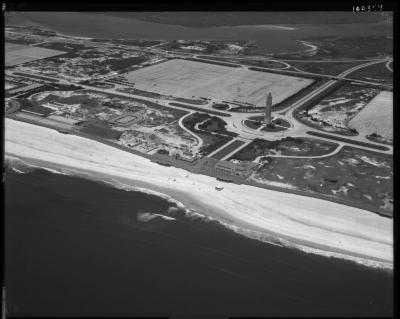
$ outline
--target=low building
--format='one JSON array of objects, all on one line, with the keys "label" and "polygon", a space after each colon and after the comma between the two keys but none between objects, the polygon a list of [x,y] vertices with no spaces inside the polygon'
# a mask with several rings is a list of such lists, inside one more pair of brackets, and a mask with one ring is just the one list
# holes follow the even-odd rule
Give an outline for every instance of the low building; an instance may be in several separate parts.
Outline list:
[{"label": "low building", "polygon": [[238,162],[223,161],[221,160],[216,163],[214,167],[216,176],[223,176],[227,177],[230,176],[234,176],[243,178],[247,178],[251,174],[255,167],[257,167],[257,164],[255,163],[244,161],[237,163]]},{"label": "low building", "polygon": [[236,168],[236,166],[237,164],[227,161],[220,161],[215,165],[215,169],[216,173],[229,174],[234,175]]}]

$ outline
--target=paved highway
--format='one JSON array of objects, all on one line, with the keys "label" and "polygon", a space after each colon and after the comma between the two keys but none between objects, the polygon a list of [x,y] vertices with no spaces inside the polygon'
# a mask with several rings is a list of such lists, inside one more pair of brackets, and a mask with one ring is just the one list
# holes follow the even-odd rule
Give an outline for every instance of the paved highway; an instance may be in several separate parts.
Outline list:
[{"label": "paved highway", "polygon": [[[224,112],[232,115],[223,119],[227,122],[227,129],[234,132],[238,133],[240,140],[249,141],[255,138],[265,138],[269,140],[275,140],[283,138],[287,136],[306,137],[310,137],[306,131],[318,131],[296,120],[293,115],[293,111],[297,108],[303,105],[332,87],[339,80],[330,80],[297,101],[282,111],[272,115],[278,116],[290,122],[294,126],[287,131],[275,132],[264,132],[251,129],[244,125],[244,121],[249,115],[248,113]],[[149,101],[166,107],[170,107],[178,109],[183,109],[169,105],[170,100],[157,99],[135,95],[128,93],[119,92],[114,89],[102,89],[87,85],[79,85],[84,88],[100,92],[107,93]],[[362,68],[375,64],[384,62],[387,60],[374,60],[363,64],[355,66],[343,72],[336,77],[343,80],[348,75]],[[393,154],[393,146],[388,146],[389,151],[381,151],[368,147],[364,147],[347,142],[337,142],[341,147],[345,145],[388,154]],[[356,141],[366,142],[377,145],[382,144],[372,142],[361,136],[347,137]],[[202,106],[205,112],[212,109],[212,100],[209,104]],[[202,146],[202,140],[192,132],[188,132],[194,136],[199,143],[197,147]],[[189,131],[182,124],[183,118],[181,118],[178,123],[185,131]],[[64,80],[59,81],[68,84],[72,84],[70,81]],[[263,112],[258,113],[252,113],[253,116],[263,114]],[[332,142],[332,139],[319,138]],[[57,78],[48,76],[50,78],[58,80]],[[329,134],[334,138],[336,134]],[[30,73],[24,72],[28,75]],[[189,114],[184,117],[191,115]]]}]

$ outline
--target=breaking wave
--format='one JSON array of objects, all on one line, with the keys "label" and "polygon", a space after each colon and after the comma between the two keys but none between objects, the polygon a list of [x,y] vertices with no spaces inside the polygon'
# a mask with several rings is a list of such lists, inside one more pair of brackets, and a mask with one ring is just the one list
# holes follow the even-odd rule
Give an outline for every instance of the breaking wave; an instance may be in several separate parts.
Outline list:
[{"label": "breaking wave", "polygon": [[[164,212],[160,213],[139,212],[137,216],[138,221],[143,222],[147,222],[157,218],[167,221],[173,221],[177,219],[177,212],[183,212],[183,217],[193,220],[200,220],[207,223],[212,222],[217,223],[225,228],[243,236],[269,244],[282,247],[299,250],[305,253],[309,253],[332,258],[341,259],[354,262],[358,264],[372,268],[377,268],[390,271],[393,271],[393,264],[361,258],[335,252],[326,251],[319,249],[294,243],[283,238],[278,237],[274,235],[270,235],[265,232],[245,228],[225,221],[225,220],[213,217],[193,209],[186,208],[184,204],[168,195],[163,193],[146,188],[133,186],[114,179],[110,178],[107,180],[103,180],[102,182],[116,188],[127,191],[134,191],[156,196],[163,199],[173,205]],[[21,174],[28,173],[35,169],[42,169],[55,174],[70,175],[66,170],[58,170],[36,165],[28,164],[21,159],[13,156],[6,155],[6,160],[11,164],[10,166],[16,173]],[[94,179],[91,176],[73,172],[71,175],[78,175],[83,178]]]},{"label": "breaking wave", "polygon": [[141,222],[147,222],[154,219],[159,218],[160,218],[167,221],[173,221],[177,219],[175,218],[170,216],[162,215],[164,214],[151,213],[143,212],[139,212],[137,215],[137,219]]},{"label": "breaking wave", "polygon": [[24,174],[29,173],[36,169],[39,169],[44,170],[50,172],[54,174],[66,175],[70,175],[69,174],[60,168],[59,170],[55,169],[25,162],[23,159],[16,157],[8,155],[6,155],[5,159],[8,164],[9,164],[12,171],[17,173],[20,174]]}]

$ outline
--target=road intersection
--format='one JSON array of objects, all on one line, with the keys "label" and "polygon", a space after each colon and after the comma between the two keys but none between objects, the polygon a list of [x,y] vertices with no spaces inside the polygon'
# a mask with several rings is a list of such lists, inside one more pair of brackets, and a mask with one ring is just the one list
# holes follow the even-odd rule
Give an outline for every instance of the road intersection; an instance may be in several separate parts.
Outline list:
[{"label": "road intersection", "polygon": [[[256,138],[262,138],[273,141],[281,139],[288,136],[310,138],[309,132],[321,132],[319,130],[312,128],[297,120],[293,114],[296,109],[304,105],[314,98],[320,96],[335,85],[339,80],[348,79],[347,76],[358,70],[378,63],[382,63],[386,62],[386,67],[390,68],[391,59],[373,59],[359,65],[351,67],[315,89],[292,104],[282,110],[272,113],[273,116],[281,118],[289,122],[292,126],[286,130],[277,132],[266,132],[249,128],[243,122],[249,117],[249,113],[232,112],[219,110],[219,112],[231,115],[222,119],[227,123],[227,130],[238,134],[238,137],[229,142],[213,152],[213,154],[225,147],[236,140],[241,140],[246,142],[244,146],[242,144],[236,149],[228,154],[231,155],[238,151],[246,145]],[[393,146],[388,145],[386,150],[378,150],[372,145],[383,146],[379,143],[373,142],[364,137],[359,135],[346,137],[348,141],[333,141],[338,144],[338,148],[325,156],[333,155],[344,146],[349,146],[387,154],[393,154]],[[146,97],[139,95],[117,91],[118,85],[114,88],[110,89],[99,88],[89,85],[78,84],[83,88],[95,91],[143,100],[159,104],[165,107],[180,109],[182,108],[170,104],[171,101],[167,99]],[[194,112],[190,111],[187,115],[179,119],[178,123],[181,128],[195,137],[198,142],[196,149],[199,150],[203,143],[200,137],[186,128],[183,124],[183,119],[189,116]],[[323,133],[329,135],[333,138],[318,137],[318,138],[331,142],[339,135],[332,133]],[[61,79],[47,75],[48,79],[54,79],[65,84],[77,84],[70,81]],[[212,103],[220,101],[211,101],[202,107],[205,113],[208,110],[213,110]],[[350,141],[369,143],[372,147],[356,145]],[[253,112],[251,116],[263,115],[263,112]],[[35,75],[28,72],[24,71],[28,75]],[[305,74],[311,74],[308,72],[302,72]],[[249,66],[241,65],[244,68]],[[368,84],[377,84],[368,82]],[[360,60],[364,62],[367,60]]]}]

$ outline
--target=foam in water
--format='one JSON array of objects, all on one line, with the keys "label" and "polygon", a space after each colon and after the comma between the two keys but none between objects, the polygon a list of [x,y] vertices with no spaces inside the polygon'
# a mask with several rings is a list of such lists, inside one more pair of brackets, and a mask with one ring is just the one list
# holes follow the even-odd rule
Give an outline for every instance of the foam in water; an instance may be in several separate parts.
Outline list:
[{"label": "foam in water", "polygon": [[142,222],[147,222],[156,218],[160,218],[167,221],[172,221],[176,220],[176,218],[168,216],[162,214],[152,213],[143,212],[139,212],[137,215],[137,219]]},{"label": "foam in water", "polygon": [[24,174],[26,173],[16,168],[13,167],[11,168],[13,172],[15,172],[19,174]]},{"label": "foam in water", "polygon": [[[166,194],[145,188],[132,186],[113,179],[109,180],[103,180],[104,183],[123,190],[140,192],[162,198],[175,206],[168,209],[163,214],[159,214],[140,212],[137,217],[139,221],[147,222],[155,218],[159,218],[170,221],[177,218],[168,215],[174,215],[177,211],[182,210],[185,217],[194,220],[199,219],[205,222],[216,222],[228,229],[246,237],[264,242],[273,245],[300,250],[306,253],[310,253],[332,258],[336,258],[348,260],[364,266],[388,270],[393,270],[393,264],[377,261],[369,260],[364,258],[351,256],[339,253],[327,251],[302,245],[296,244],[285,239],[270,235],[264,232],[244,228],[213,217],[207,216],[195,210],[186,208],[184,204]],[[60,171],[36,165],[27,164],[19,158],[7,155],[7,159],[13,165],[17,163],[27,167],[44,169],[52,173],[65,175],[69,175],[66,170]],[[72,174],[83,176],[77,172]],[[92,179],[94,178],[89,175],[84,175]]]},{"label": "foam in water", "polygon": [[58,170],[47,167],[28,163],[17,157],[6,155],[6,159],[12,167],[11,168],[13,171],[21,174],[28,173],[35,169],[41,169],[56,174],[67,175],[69,174],[61,169]]}]

